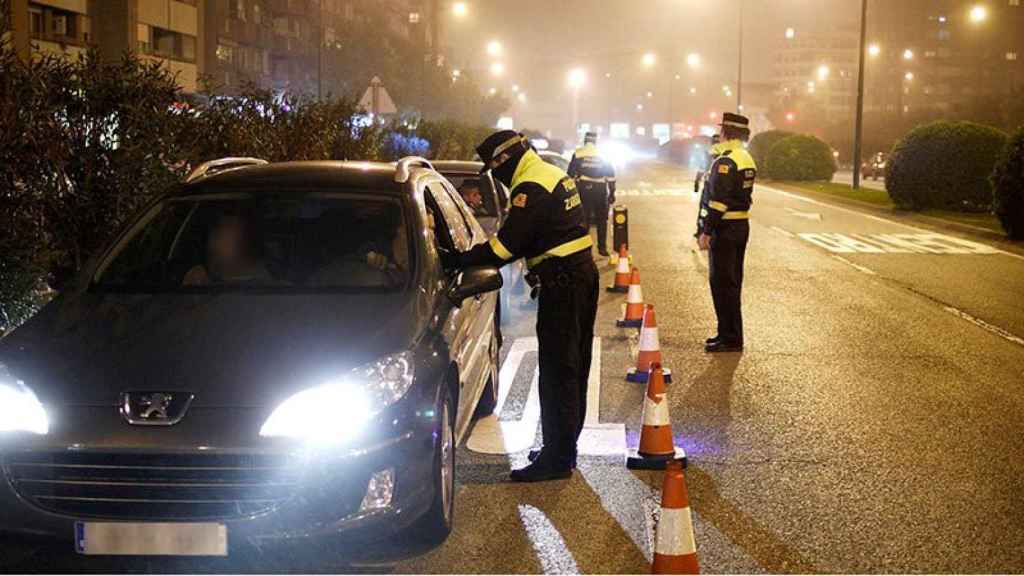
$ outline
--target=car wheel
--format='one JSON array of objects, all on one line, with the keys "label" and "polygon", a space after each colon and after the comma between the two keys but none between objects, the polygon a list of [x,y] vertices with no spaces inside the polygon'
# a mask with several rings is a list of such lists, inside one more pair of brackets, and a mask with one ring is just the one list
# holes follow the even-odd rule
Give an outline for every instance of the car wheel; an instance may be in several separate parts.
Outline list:
[{"label": "car wheel", "polygon": [[452,530],[454,510],[455,474],[455,454],[454,419],[455,414],[451,392],[446,383],[440,413],[438,441],[435,446],[433,457],[434,461],[433,471],[434,497],[430,510],[417,523],[413,533],[430,544],[438,545],[446,539]]},{"label": "car wheel", "polygon": [[496,335],[498,330],[498,326],[495,326],[495,334],[492,334],[489,355],[491,364],[489,377],[474,412],[474,418],[477,419],[485,417],[494,413],[497,405],[498,395],[498,360],[500,345],[499,341]]}]

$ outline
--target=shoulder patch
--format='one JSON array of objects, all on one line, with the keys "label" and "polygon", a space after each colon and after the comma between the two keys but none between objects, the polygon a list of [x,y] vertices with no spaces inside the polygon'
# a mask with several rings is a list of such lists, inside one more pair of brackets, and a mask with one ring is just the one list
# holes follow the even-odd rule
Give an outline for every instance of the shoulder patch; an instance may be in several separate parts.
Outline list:
[{"label": "shoulder patch", "polygon": [[522,208],[526,207],[528,199],[528,194],[521,192],[514,197],[512,201],[512,205],[518,208]]},{"label": "shoulder patch", "polygon": [[728,174],[730,173],[730,169],[729,165],[725,163],[721,163],[719,166],[718,171],[721,174]]}]

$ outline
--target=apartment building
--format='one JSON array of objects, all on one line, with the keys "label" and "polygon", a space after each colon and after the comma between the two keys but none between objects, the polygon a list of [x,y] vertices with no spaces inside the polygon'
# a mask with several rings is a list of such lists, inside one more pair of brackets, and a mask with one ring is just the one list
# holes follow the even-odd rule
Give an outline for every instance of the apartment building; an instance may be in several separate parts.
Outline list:
[{"label": "apartment building", "polygon": [[785,101],[796,100],[818,104],[824,111],[827,121],[839,121],[851,116],[856,105],[859,32],[855,22],[844,22],[821,30],[807,30],[787,29],[777,44],[774,66],[774,82],[777,97]]},{"label": "apartment building", "polygon": [[202,23],[199,7],[203,0],[11,0],[11,15],[13,43],[21,56],[26,59],[35,54],[56,54],[74,58],[94,44],[108,57],[114,58],[126,51],[132,51],[144,58],[156,61],[178,76],[179,82],[186,91],[196,91],[200,72],[199,61],[203,48],[199,33]]}]

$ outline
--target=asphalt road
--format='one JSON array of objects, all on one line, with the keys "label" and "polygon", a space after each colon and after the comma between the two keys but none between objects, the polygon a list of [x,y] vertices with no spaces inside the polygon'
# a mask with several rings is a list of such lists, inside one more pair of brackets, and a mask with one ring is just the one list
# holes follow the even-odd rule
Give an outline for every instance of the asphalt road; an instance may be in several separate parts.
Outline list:
[{"label": "asphalt road", "polygon": [[[1024,259],[1012,248],[941,230],[918,228],[758,186],[745,290],[747,349],[743,354],[706,356],[701,343],[714,332],[705,256],[695,251],[692,236],[696,212],[691,176],[661,164],[634,166],[621,177],[620,201],[630,207],[632,248],[647,301],[656,305],[663,353],[676,378],[669,393],[674,433],[691,458],[687,475],[703,572],[1024,572],[1024,395]],[[580,469],[571,480],[535,485],[508,484],[507,471],[524,463],[523,449],[538,441],[534,381],[536,362],[530,309],[519,310],[507,329],[501,377],[506,395],[497,419],[479,423],[459,452],[456,529],[442,547],[392,563],[339,550],[245,551],[226,561],[82,559],[54,546],[17,545],[0,548],[8,569],[65,571],[398,572],[433,573],[646,573],[661,476],[625,469],[622,452],[637,441],[644,387],[624,382],[636,333],[613,327],[624,298],[602,292],[590,420]],[[610,282],[613,270],[602,263],[603,280]]]},{"label": "asphalt road", "polygon": [[[835,173],[833,178],[833,182],[852,186],[853,179],[853,175],[852,171],[840,171]],[[878,190],[886,190],[884,178],[877,180],[866,178],[862,177],[861,183],[864,188],[872,188]]]}]

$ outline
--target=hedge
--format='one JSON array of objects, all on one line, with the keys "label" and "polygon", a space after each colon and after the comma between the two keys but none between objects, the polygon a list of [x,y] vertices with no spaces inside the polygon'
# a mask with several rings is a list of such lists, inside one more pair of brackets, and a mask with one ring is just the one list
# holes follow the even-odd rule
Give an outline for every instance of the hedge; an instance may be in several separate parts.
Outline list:
[{"label": "hedge", "polygon": [[991,179],[994,195],[993,207],[995,212],[1008,236],[1012,239],[1019,240],[1024,239],[1024,125],[1009,139],[997,163]]},{"label": "hedge", "polygon": [[282,95],[248,86],[235,97],[183,94],[172,75],[158,65],[127,55],[117,62],[104,61],[94,51],[76,60],[42,55],[25,64],[9,48],[0,46],[0,135],[0,244],[0,333],[26,320],[48,296],[47,275],[56,270],[77,270],[109,240],[127,218],[154,197],[165,192],[201,162],[225,156],[257,156],[272,161],[337,159],[390,160],[409,153],[430,154],[433,158],[472,159],[473,149],[492,129],[453,122],[420,122],[415,131],[368,123],[352,98],[330,98],[320,101],[301,95]]},{"label": "hedge", "polygon": [[793,135],[778,141],[769,152],[762,173],[769,178],[777,180],[804,181],[831,181],[837,168],[831,147],[823,141],[811,135]]},{"label": "hedge", "polygon": [[765,166],[770,151],[775,144],[784,139],[796,134],[781,130],[769,130],[755,135],[750,141],[748,149],[758,166]]},{"label": "hedge", "polygon": [[993,196],[990,178],[998,158],[1006,145],[1007,135],[995,128],[969,122],[940,121],[916,127],[895,145],[886,166],[886,184],[890,196],[898,208],[911,210],[938,209],[971,212],[983,212],[992,209]]}]

